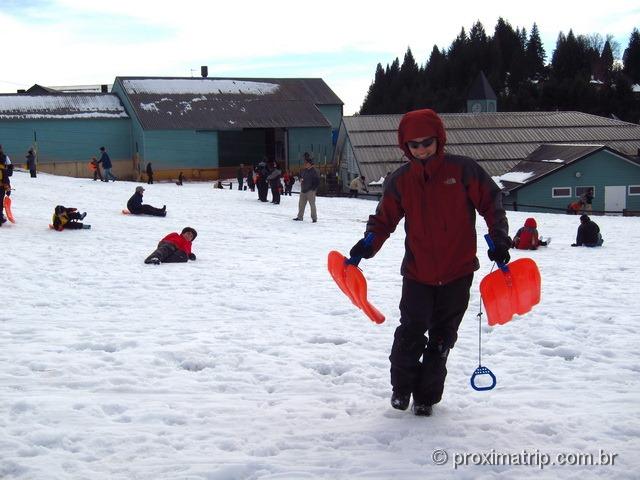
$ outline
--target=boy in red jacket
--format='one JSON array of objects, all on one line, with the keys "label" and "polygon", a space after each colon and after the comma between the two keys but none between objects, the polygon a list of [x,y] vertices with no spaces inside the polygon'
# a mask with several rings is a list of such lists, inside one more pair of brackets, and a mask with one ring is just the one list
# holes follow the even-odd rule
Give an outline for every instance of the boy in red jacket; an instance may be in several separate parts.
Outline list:
[{"label": "boy in red jacket", "polygon": [[361,239],[351,250],[351,258],[372,258],[404,217],[405,254],[401,269],[403,281],[400,309],[400,324],[396,329],[390,357],[392,394],[391,404],[395,409],[406,410],[413,394],[413,414],[421,416],[431,415],[433,405],[441,400],[445,383],[447,358],[457,339],[458,328],[467,308],[474,271],[480,267],[476,254],[476,210],[484,219],[496,248],[488,253],[491,260],[507,263],[510,258],[508,251],[511,245],[506,215],[502,205],[500,190],[486,172],[471,158],[445,153],[446,134],[442,121],[434,111],[426,109],[407,112],[398,125],[398,143],[409,161],[386,177],[383,187],[383,195],[374,214],[368,220],[365,235],[373,234],[373,244]]},{"label": "boy in red jacket", "polygon": [[180,234],[173,232],[164,237],[159,243],[157,249],[145,259],[145,264],[175,263],[186,262],[189,260],[196,260],[196,256],[191,251],[192,241],[197,237],[197,232],[192,227],[185,227]]}]

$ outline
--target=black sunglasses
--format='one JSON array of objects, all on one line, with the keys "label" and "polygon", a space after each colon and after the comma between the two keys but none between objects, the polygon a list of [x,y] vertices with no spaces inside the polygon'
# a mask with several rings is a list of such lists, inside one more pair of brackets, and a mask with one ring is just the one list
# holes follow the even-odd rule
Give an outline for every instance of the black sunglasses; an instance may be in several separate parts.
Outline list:
[{"label": "black sunglasses", "polygon": [[408,141],[407,144],[409,148],[416,149],[420,147],[421,146],[425,148],[429,147],[435,142],[436,138],[434,137],[430,137],[419,142],[417,141]]}]

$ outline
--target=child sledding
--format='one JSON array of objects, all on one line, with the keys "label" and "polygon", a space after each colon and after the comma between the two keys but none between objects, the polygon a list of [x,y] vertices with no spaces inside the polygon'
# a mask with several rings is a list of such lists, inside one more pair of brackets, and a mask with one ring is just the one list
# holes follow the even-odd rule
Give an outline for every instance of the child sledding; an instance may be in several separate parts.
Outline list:
[{"label": "child sledding", "polygon": [[61,204],[55,207],[52,219],[52,224],[50,224],[50,228],[59,231],[77,229],[90,229],[92,226],[79,222],[86,217],[87,213],[79,213],[76,208],[62,206]]},{"label": "child sledding", "polygon": [[197,234],[196,230],[190,227],[185,227],[180,234],[173,232],[164,237],[158,244],[157,249],[146,258],[144,262],[146,264],[175,263],[187,262],[189,260],[196,260],[196,256],[192,253],[191,249],[193,240],[196,238]]},{"label": "child sledding", "polygon": [[519,229],[513,239],[513,248],[524,250],[535,250],[540,246],[546,246],[550,243],[550,238],[543,240],[538,233],[536,220],[530,217],[526,219],[524,226]]},{"label": "child sledding", "polygon": [[127,210],[123,210],[124,215],[129,213],[137,215],[145,214],[147,215],[165,217],[166,215],[166,204],[161,208],[157,208],[147,204],[143,204],[143,192],[146,190],[141,186],[137,186],[134,194],[130,198],[127,203]]}]

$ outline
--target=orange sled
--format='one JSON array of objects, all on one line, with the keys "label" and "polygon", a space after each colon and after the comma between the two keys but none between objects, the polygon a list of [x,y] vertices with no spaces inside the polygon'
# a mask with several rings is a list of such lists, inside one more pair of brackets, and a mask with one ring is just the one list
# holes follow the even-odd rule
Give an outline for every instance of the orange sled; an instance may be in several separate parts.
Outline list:
[{"label": "orange sled", "polygon": [[484,277],[480,284],[480,292],[487,314],[488,324],[492,325],[508,323],[515,314],[522,315],[530,311],[534,305],[539,304],[541,293],[541,277],[536,263],[531,258],[523,258],[514,261]]},{"label": "orange sled", "polygon": [[345,256],[336,251],[331,251],[328,255],[328,270],[334,280],[343,293],[375,323],[380,324],[384,322],[385,318],[383,314],[370,304],[367,298],[367,282],[361,270],[356,266],[348,263]]},{"label": "orange sled", "polygon": [[7,219],[12,223],[16,223],[11,209],[12,201],[10,197],[9,196],[5,196],[3,202],[3,204]]}]

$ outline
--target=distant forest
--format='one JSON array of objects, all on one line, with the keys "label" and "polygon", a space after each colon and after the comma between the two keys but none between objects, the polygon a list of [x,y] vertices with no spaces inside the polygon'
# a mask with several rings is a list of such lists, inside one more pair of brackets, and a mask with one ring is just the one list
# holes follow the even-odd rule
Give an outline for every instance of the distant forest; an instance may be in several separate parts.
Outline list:
[{"label": "distant forest", "polygon": [[[568,34],[560,33],[549,63],[535,22],[528,33],[525,28],[514,28],[505,20],[499,17],[492,37],[488,35],[480,22],[475,23],[467,34],[464,27],[448,49],[441,50],[435,45],[425,65],[418,65],[409,46],[401,65],[398,58],[384,68],[379,64],[359,114],[385,114],[400,113],[419,108],[432,108],[439,112],[465,112],[467,96],[471,85],[480,71],[484,72],[498,99],[498,111],[545,111],[562,110],[579,111],[608,117],[613,116],[629,122],[640,123],[640,93],[633,94],[632,85],[640,85],[640,33],[635,27],[628,44],[622,53],[620,45],[609,36],[603,38],[600,34],[576,35],[570,29]],[[622,62],[614,60],[621,57]]]}]

